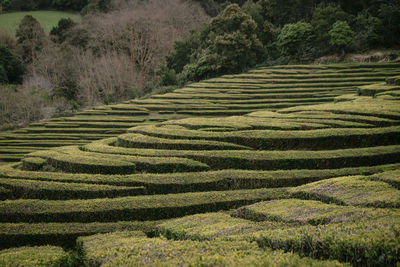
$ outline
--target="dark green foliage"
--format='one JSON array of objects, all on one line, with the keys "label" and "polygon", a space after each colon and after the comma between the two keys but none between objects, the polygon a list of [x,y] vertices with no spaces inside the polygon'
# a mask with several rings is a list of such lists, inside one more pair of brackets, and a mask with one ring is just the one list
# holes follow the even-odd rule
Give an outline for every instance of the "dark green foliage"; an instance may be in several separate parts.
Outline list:
[{"label": "dark green foliage", "polygon": [[210,28],[211,32],[215,34],[215,40],[210,39],[214,42],[214,48],[212,48],[217,55],[218,64],[216,69],[220,73],[227,73],[239,71],[243,71],[247,67],[251,66],[257,63],[258,57],[261,53],[262,49],[262,44],[258,39],[256,33],[257,26],[252,18],[241,10],[239,6],[235,5],[229,5],[222,13],[211,22]]},{"label": "dark green foliage", "polygon": [[69,18],[63,18],[59,20],[58,25],[58,26],[52,28],[52,29],[49,34],[53,36],[55,41],[59,43],[60,43],[64,42],[67,37],[68,30],[69,30],[77,24],[71,19]]},{"label": "dark green foliage", "polygon": [[381,19],[384,26],[384,41],[387,46],[394,45],[399,45],[400,43],[400,1],[398,0],[391,0],[381,4],[378,13],[378,17]]},{"label": "dark green foliage", "polygon": [[332,28],[333,24],[337,21],[347,21],[348,18],[348,14],[342,10],[340,6],[336,5],[329,5],[326,7],[319,6],[315,10],[311,21],[316,39],[316,41],[320,49],[325,50],[329,47],[329,41],[330,39],[329,32]]},{"label": "dark green foliage", "polygon": [[76,10],[80,11],[82,8],[88,4],[88,0],[53,0],[53,5],[57,8],[65,10]]},{"label": "dark green foliage", "polygon": [[[8,11],[36,10],[39,9],[52,9],[56,8],[62,10],[70,10],[79,11],[88,4],[88,0],[0,0],[0,6],[3,10]],[[107,2],[107,0],[101,0],[98,2],[103,2]],[[101,6],[105,5],[102,3]]]},{"label": "dark green foliage", "polygon": [[307,23],[299,22],[295,24],[286,24],[283,28],[278,38],[278,46],[280,49],[282,54],[286,55],[295,60],[299,60],[303,59],[307,57],[307,51],[310,47],[313,32],[312,31],[312,26]]},{"label": "dark green foliage", "polygon": [[356,46],[360,49],[367,49],[375,47],[383,44],[384,34],[383,36],[384,29],[382,21],[378,18],[371,15],[365,12],[363,12],[358,14],[355,24],[355,34],[356,32],[355,38]]},{"label": "dark green foliage", "polygon": [[228,73],[239,72],[259,62],[262,51],[262,45],[257,36],[257,25],[251,17],[247,14],[236,4],[232,4],[227,6],[224,11],[212,20],[211,24],[206,27],[199,33],[193,32],[188,40],[175,43],[175,53],[167,57],[167,68],[174,69],[176,73],[182,72],[179,79],[178,83],[184,83],[184,81],[196,81],[221,74]]},{"label": "dark green foliage", "polygon": [[20,61],[17,56],[15,56],[7,46],[0,43],[0,84],[13,83],[21,83],[22,81],[22,76],[24,72],[24,69],[21,62]]},{"label": "dark green foliage", "polygon": [[354,33],[351,29],[347,22],[343,21],[338,21],[333,24],[332,28],[329,32],[330,40],[330,45],[336,50],[341,50],[342,54],[352,46],[354,42]]}]

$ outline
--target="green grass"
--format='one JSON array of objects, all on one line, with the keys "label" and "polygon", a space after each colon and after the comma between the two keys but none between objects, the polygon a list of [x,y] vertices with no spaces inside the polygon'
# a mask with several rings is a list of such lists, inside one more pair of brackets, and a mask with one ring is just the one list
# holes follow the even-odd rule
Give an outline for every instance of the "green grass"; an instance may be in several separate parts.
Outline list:
[{"label": "green grass", "polygon": [[44,29],[46,33],[49,33],[51,29],[55,26],[57,26],[58,22],[61,18],[70,18],[75,21],[79,22],[81,19],[80,15],[73,13],[57,11],[28,11],[24,12],[16,12],[0,14],[0,27],[12,32],[15,33],[16,29],[17,29],[20,22],[24,16],[29,15],[33,16],[34,18],[38,20],[41,25]]}]

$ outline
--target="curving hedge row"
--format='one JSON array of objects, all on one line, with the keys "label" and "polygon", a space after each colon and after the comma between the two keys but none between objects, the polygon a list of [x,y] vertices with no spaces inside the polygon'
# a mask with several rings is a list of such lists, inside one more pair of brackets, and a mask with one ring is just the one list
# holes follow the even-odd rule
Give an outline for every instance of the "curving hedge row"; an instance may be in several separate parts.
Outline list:
[{"label": "curving hedge row", "polygon": [[117,231],[142,231],[147,233],[151,233],[155,231],[157,225],[164,221],[120,221],[118,222],[114,222],[102,223],[98,222],[88,223],[0,223],[0,249],[18,246],[33,246],[37,245],[48,244],[65,247],[72,248],[76,245],[76,239],[81,236],[86,236],[98,233],[105,233]]},{"label": "curving hedge row", "polygon": [[[153,125],[147,126],[140,126],[128,129],[132,133],[138,133],[155,137],[175,139],[202,139],[226,142],[249,146],[257,149],[270,150],[311,149],[316,150],[363,147],[389,145],[399,144],[400,136],[400,127],[396,126],[380,128],[337,128],[289,131],[269,130],[247,130],[228,132],[218,132],[218,133],[195,130],[188,129],[179,125],[167,125],[162,127]],[[207,124],[199,122],[201,126]]]},{"label": "curving hedge row", "polygon": [[87,265],[100,266],[119,266],[123,265],[136,266],[146,265],[152,266],[249,266],[256,264],[260,266],[342,266],[338,261],[324,261],[302,258],[295,254],[278,251],[265,250],[259,249],[255,243],[242,242],[212,241],[206,241],[200,242],[188,240],[180,241],[165,240],[160,238],[148,238],[139,232],[115,232],[117,233],[90,236],[78,239],[78,245],[84,256],[84,261]]},{"label": "curving hedge row", "polygon": [[195,193],[172,194],[162,195],[127,197],[108,199],[107,198],[86,200],[67,200],[63,201],[45,200],[8,200],[0,202],[0,222],[7,222],[109,222],[123,220],[141,220],[139,221],[166,219],[192,214],[229,209],[263,200],[268,200],[288,197],[286,188],[260,189],[228,191],[215,191]]},{"label": "curving hedge row", "polygon": [[184,157],[205,163],[213,169],[230,169],[269,170],[292,169],[332,169],[353,167],[370,166],[372,162],[377,165],[400,162],[400,153],[399,146],[387,146],[336,150],[314,151],[299,150],[275,151],[228,150],[197,151],[183,150],[166,150],[144,149],[128,148],[109,146],[116,140],[113,138],[94,142],[85,146],[84,150],[100,153],[127,155],[137,155],[151,157]]},{"label": "curving hedge row", "polygon": [[64,147],[51,150],[31,153],[30,156],[41,157],[47,159],[48,164],[59,170],[76,173],[90,173],[113,174],[128,174],[135,173],[136,170],[141,171],[161,173],[166,172],[199,171],[209,170],[207,165],[190,159],[171,157],[167,158],[159,157],[126,156],[116,155],[107,155],[100,153],[85,152],[74,146]]},{"label": "curving hedge row", "polygon": [[342,205],[352,205],[370,207],[393,208],[400,208],[400,191],[385,182],[372,180],[362,176],[348,176],[346,177],[340,177],[312,183],[304,185],[291,189],[290,191],[294,197],[305,199],[315,199],[327,202],[336,203]]},{"label": "curving hedge row", "polygon": [[347,222],[352,223],[378,218],[394,216],[400,216],[400,212],[383,209],[374,209],[349,206],[340,206],[333,204],[327,204],[319,201],[294,199],[287,199],[283,200],[275,200],[255,203],[249,206],[242,207],[233,212],[233,216],[254,221],[278,221],[290,223],[308,224],[315,225],[333,223],[338,223]]}]

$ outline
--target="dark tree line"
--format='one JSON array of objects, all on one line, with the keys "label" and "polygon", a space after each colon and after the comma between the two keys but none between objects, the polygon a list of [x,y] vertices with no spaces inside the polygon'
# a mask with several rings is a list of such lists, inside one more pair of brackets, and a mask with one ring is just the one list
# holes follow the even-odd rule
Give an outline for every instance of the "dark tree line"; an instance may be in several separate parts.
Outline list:
[{"label": "dark tree line", "polygon": [[1,10],[6,11],[18,11],[52,9],[62,10],[75,11],[86,13],[86,12],[94,10],[103,12],[107,12],[110,7],[111,0],[0,0],[0,4]]}]

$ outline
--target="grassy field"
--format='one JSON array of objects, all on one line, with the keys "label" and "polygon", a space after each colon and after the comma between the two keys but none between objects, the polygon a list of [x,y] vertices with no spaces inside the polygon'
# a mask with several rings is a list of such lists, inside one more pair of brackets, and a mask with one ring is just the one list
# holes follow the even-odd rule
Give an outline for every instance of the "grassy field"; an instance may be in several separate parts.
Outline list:
[{"label": "grassy field", "polygon": [[49,33],[52,28],[57,25],[59,20],[62,18],[70,18],[76,21],[80,21],[80,16],[79,14],[57,11],[28,11],[24,12],[14,12],[10,13],[0,14],[0,27],[11,32],[15,32],[20,22],[25,15],[30,15],[37,19],[44,29],[46,33]]},{"label": "grassy field", "polygon": [[84,111],[74,117],[56,118],[46,122],[35,123],[26,128],[0,134],[0,221],[0,259],[7,266],[16,266],[23,261],[38,264],[58,266],[162,266],[400,266],[400,108],[399,85],[395,82],[400,73],[400,63],[312,65],[282,66],[255,69],[243,74],[229,75],[192,84],[172,92]]}]

